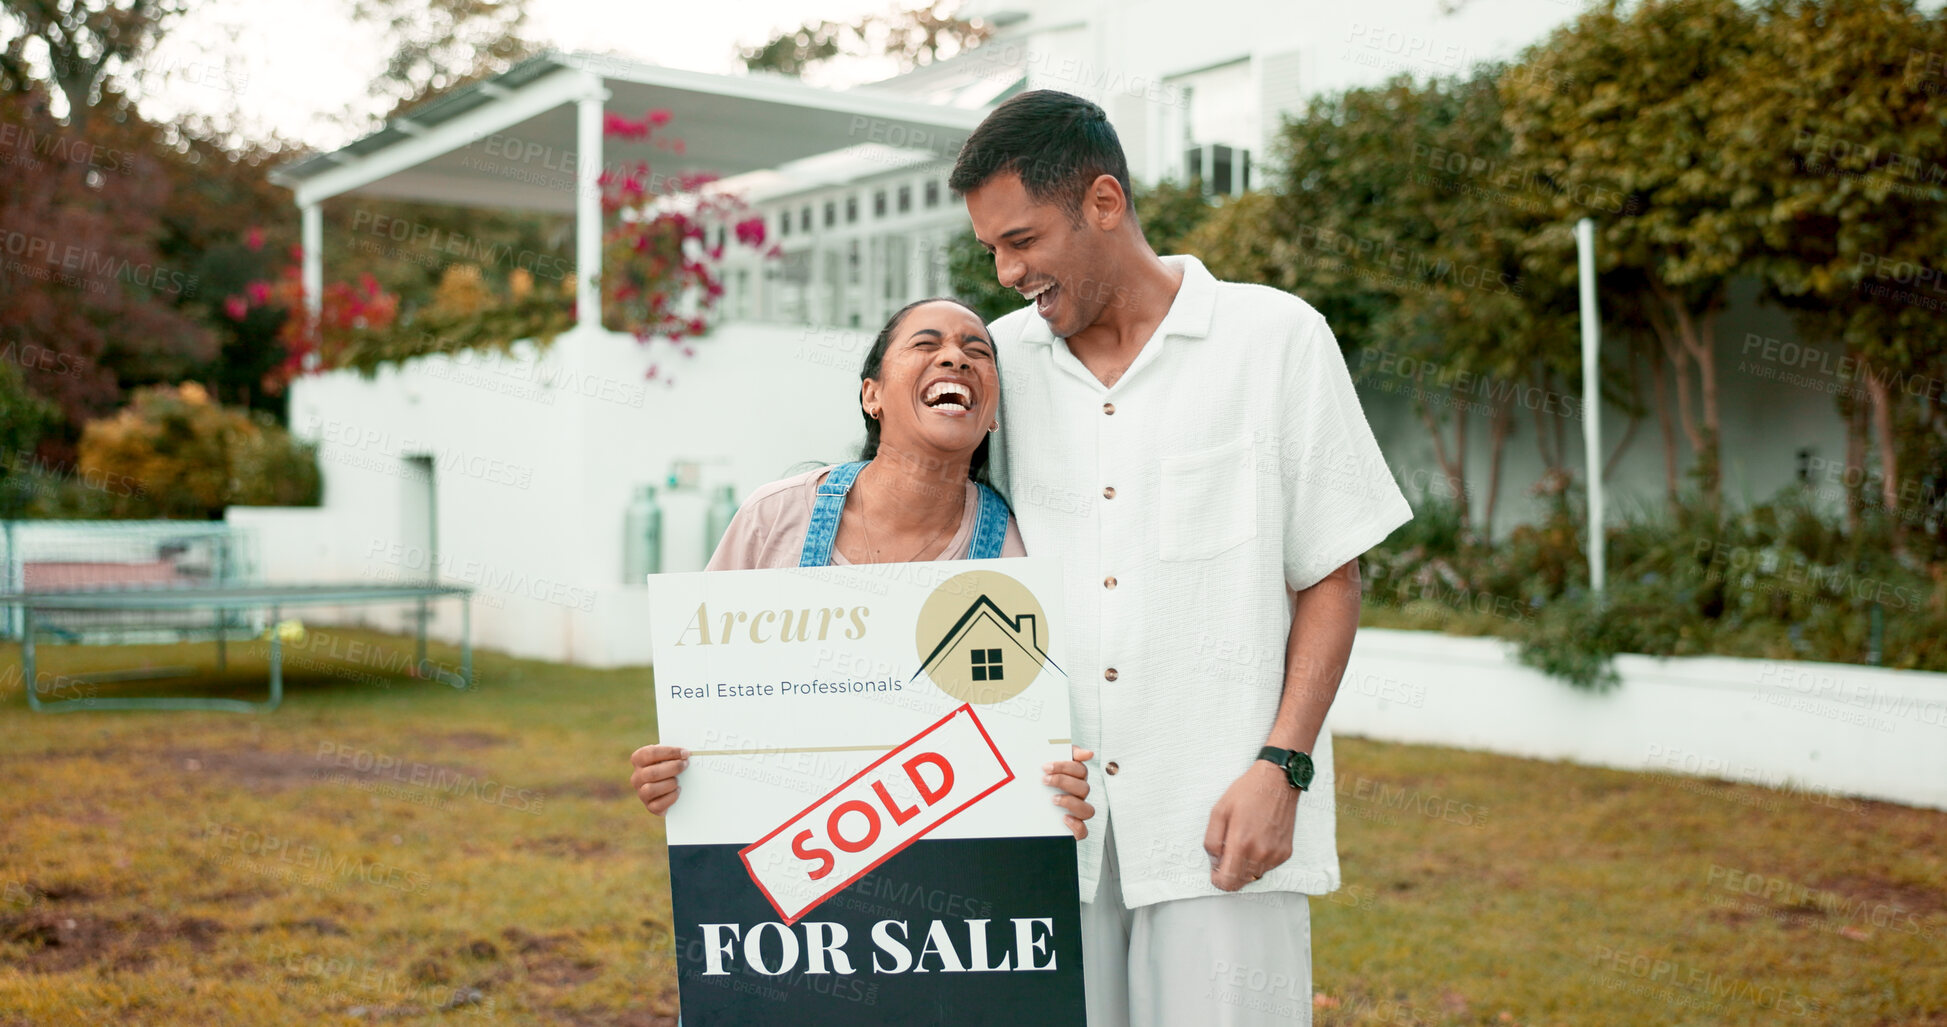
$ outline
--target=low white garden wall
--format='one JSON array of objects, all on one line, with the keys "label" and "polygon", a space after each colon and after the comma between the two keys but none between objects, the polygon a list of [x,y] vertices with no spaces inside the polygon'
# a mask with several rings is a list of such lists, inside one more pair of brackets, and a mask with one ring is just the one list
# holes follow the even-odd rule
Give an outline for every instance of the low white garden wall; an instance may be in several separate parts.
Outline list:
[{"label": "low white garden wall", "polygon": [[1947,675],[1824,663],[1707,657],[1661,659],[1631,655],[1616,659],[1622,685],[1603,694],[1581,690],[1516,662],[1510,642],[1412,631],[1361,629],[1329,720],[1332,731],[1382,740],[1431,744],[1624,769],[1728,779],[1788,789],[1815,801],[1850,795],[1947,810]]}]

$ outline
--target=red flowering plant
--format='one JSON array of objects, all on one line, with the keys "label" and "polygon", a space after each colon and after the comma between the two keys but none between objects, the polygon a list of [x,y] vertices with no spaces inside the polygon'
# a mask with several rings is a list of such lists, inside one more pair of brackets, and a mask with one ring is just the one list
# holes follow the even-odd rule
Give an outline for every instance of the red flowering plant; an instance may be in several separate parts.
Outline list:
[{"label": "red flowering plant", "polygon": [[264,388],[275,395],[293,378],[310,369],[344,366],[346,353],[354,349],[365,335],[384,332],[396,324],[399,298],[383,290],[371,274],[362,274],[356,284],[341,281],[328,284],[323,291],[320,313],[315,321],[307,316],[301,269],[301,250],[293,245],[290,261],[275,282],[255,281],[248,283],[243,294],[226,297],[225,313],[234,320],[242,320],[253,309],[267,307],[286,311],[278,336],[286,355],[279,365],[265,375]]},{"label": "red flowering plant", "polygon": [[[706,333],[724,289],[718,270],[725,247],[731,241],[777,257],[778,247],[765,248],[765,222],[732,194],[711,187],[718,177],[707,172],[666,178],[652,174],[648,162],[639,160],[632,166],[605,170],[599,180],[605,229],[601,286],[604,325],[633,335],[647,346],[662,338],[686,356],[695,353],[689,340]],[[658,139],[654,133],[668,121],[668,111],[654,110],[636,121],[609,112],[605,117],[605,134],[624,140],[647,143],[678,153],[684,150],[681,139]],[[709,229],[712,225],[732,227],[712,246]],[[664,377],[658,362],[647,371],[650,378]]]},{"label": "red flowering plant", "polygon": [[[603,218],[602,324],[649,344],[661,338],[691,356],[690,340],[709,331],[723,287],[718,270],[727,240],[763,250],[765,224],[732,195],[710,187],[717,176],[701,173],[671,177],[652,175],[647,160],[605,171],[598,180]],[[427,354],[482,348],[505,349],[523,338],[546,343],[575,322],[573,275],[558,289],[535,289],[531,274],[516,271],[505,294],[466,304],[432,303],[401,316],[399,297],[384,290],[371,274],[361,274],[357,283],[334,282],[325,286],[320,316],[313,322],[306,311],[299,250],[293,247],[291,264],[272,282],[253,282],[224,301],[225,314],[239,321],[258,308],[282,309],[284,318],[279,335],[287,356],[266,378],[266,388],[276,391],[298,374],[348,367],[371,373],[377,366]],[[666,110],[652,110],[637,120],[608,112],[604,120],[605,137],[680,154],[685,151],[683,140],[656,133],[671,120]],[[734,226],[716,246],[708,245],[709,226]],[[648,377],[668,377],[652,364]]]}]

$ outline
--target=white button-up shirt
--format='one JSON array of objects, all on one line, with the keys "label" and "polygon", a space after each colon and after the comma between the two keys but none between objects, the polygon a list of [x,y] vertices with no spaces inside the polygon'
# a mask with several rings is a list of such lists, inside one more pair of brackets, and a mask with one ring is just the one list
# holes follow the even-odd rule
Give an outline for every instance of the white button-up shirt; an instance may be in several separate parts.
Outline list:
[{"label": "white button-up shirt", "polygon": [[[1262,286],[1219,282],[1193,257],[1165,257],[1184,277],[1166,317],[1120,379],[1105,387],[1030,306],[992,323],[1003,389],[993,477],[1013,506],[1029,554],[1057,556],[1064,562],[1065,647],[1075,742],[1094,751],[1091,801],[1112,823],[1127,906],[1216,894],[1203,844],[1211,809],[1267,743],[1282,693],[1292,590],[1303,590],[1382,540],[1411,516],[1356,398],[1343,356],[1323,316],[1294,295]],[[1328,893],[1339,886],[1330,734],[1322,731],[1312,751],[1318,775],[1298,805],[1292,858],[1244,890]],[[1082,898],[1092,900],[1103,854],[1098,829],[1078,849]]]}]

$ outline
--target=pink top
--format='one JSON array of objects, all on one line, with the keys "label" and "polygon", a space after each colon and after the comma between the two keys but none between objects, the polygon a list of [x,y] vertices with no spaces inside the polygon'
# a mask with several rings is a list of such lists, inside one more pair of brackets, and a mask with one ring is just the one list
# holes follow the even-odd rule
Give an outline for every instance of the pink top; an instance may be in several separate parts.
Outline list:
[{"label": "pink top", "polygon": [[[767,484],[753,492],[738,510],[705,570],[788,568],[798,566],[815,505],[817,486],[834,467],[828,466]],[[956,533],[936,554],[914,560],[964,559],[969,551],[979,506],[978,486],[970,480],[967,484],[966,510]],[[1001,556],[1009,558],[1027,555],[1015,518],[1010,516]],[[835,545],[830,558],[833,565],[850,564]]]}]

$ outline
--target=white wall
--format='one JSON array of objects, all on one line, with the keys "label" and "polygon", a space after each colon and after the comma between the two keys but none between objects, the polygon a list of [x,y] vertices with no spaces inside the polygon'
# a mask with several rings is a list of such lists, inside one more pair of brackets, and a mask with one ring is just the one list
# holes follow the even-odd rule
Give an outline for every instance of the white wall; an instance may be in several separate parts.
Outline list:
[{"label": "white wall", "polygon": [[[699,569],[705,558],[701,512],[711,487],[729,483],[739,498],[803,464],[848,459],[863,435],[856,410],[857,369],[871,337],[861,330],[816,330],[738,323],[692,343],[688,358],[660,339],[649,348],[616,333],[570,334],[542,352],[523,344],[513,356],[422,357],[368,379],[343,371],[302,379],[292,385],[291,422],[295,435],[318,442],[325,486],[323,508],[280,515],[240,509],[234,517],[263,531],[265,568],[271,580],[417,580],[435,566],[441,579],[475,585],[473,632],[477,646],[530,656],[599,665],[648,663],[639,586],[621,584],[623,511],[637,483],[662,483],[675,460],[702,464],[704,489],[665,496],[665,570]],[[407,454],[434,455],[439,524],[437,558],[400,537]],[[438,638],[457,639],[458,609],[444,603],[431,629]],[[644,378],[652,362],[660,367],[661,381]],[[377,615],[360,620],[399,629]]]},{"label": "white wall", "polygon": [[1848,806],[1834,796],[1855,796],[1947,810],[1947,675],[1797,661],[1622,656],[1616,662],[1622,686],[1602,694],[1577,689],[1514,661],[1509,643],[1420,632],[1361,629],[1328,722],[1334,732],[1397,742],[1430,744],[1623,769],[1752,782],[1787,789],[1786,800]]}]

